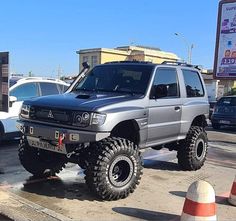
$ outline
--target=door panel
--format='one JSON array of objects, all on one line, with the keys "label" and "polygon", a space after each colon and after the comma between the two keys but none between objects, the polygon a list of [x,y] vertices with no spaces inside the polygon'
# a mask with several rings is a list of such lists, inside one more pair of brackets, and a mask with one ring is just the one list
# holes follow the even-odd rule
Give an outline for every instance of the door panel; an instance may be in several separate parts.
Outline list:
[{"label": "door panel", "polygon": [[153,145],[161,141],[162,142],[167,141],[172,139],[176,139],[180,131],[181,122],[182,106],[182,100],[180,97],[180,93],[178,83],[178,77],[177,72],[175,68],[158,68],[156,72],[153,84],[153,88],[152,93],[150,96],[149,107],[148,132],[148,139],[147,144]]},{"label": "door panel", "polygon": [[170,139],[175,137],[179,135],[180,130],[180,126],[181,122],[180,122],[182,110],[181,103],[180,99],[164,99],[162,100],[150,100],[149,118],[148,127],[148,142],[154,142],[158,139],[159,140],[166,139]]}]

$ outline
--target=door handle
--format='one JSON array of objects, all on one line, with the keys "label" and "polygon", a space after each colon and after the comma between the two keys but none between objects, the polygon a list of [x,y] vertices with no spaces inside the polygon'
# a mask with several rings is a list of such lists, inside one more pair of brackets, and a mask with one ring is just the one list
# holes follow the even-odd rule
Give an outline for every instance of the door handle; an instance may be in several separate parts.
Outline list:
[{"label": "door handle", "polygon": [[174,109],[177,111],[181,110],[180,109],[179,105],[178,107],[177,105]]}]

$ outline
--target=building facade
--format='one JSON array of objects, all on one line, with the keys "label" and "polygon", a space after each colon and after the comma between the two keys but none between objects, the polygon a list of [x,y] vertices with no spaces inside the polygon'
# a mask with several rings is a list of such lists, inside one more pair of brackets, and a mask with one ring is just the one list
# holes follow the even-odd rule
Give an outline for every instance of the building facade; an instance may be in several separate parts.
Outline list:
[{"label": "building facade", "polygon": [[85,49],[77,51],[77,54],[79,54],[79,59],[80,71],[82,68],[82,63],[86,61],[93,67],[99,64],[102,64],[107,62],[116,61],[129,61],[133,60],[142,61],[146,61],[156,63],[161,63],[164,61],[176,61],[181,59],[176,55],[176,54],[168,52],[162,51],[158,48],[147,47],[141,46],[125,46],[123,47],[118,47],[114,49],[103,48],[99,48]]}]

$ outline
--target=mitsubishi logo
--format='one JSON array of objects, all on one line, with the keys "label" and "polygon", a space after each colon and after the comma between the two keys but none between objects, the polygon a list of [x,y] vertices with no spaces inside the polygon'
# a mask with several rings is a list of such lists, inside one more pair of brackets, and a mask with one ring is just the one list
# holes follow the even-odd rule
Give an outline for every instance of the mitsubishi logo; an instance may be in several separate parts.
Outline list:
[{"label": "mitsubishi logo", "polygon": [[54,118],[54,117],[51,110],[50,109],[48,116],[48,118]]}]

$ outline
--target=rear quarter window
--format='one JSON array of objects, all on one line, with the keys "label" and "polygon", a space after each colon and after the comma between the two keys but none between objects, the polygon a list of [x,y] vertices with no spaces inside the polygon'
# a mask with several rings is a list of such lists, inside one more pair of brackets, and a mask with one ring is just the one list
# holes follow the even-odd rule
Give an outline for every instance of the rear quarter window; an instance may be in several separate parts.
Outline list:
[{"label": "rear quarter window", "polygon": [[200,97],[204,96],[204,91],[203,86],[201,80],[197,71],[188,70],[186,69],[182,69],[182,71],[185,83],[187,97]]}]

